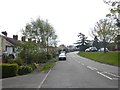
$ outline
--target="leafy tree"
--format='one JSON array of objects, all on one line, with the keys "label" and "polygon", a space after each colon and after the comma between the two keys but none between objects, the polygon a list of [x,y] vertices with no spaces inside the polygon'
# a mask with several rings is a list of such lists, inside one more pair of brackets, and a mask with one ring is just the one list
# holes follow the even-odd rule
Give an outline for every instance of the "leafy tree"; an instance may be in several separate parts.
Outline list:
[{"label": "leafy tree", "polygon": [[92,34],[95,36],[99,37],[100,41],[103,41],[104,47],[104,52],[106,52],[106,45],[107,47],[106,43],[109,42],[114,41],[115,38],[117,34],[118,29],[117,31],[115,27],[117,27],[113,24],[111,22],[109,19],[102,19],[98,21],[94,27],[93,31],[92,29]]},{"label": "leafy tree", "polygon": [[89,40],[87,40],[87,38],[84,34],[80,33],[78,35],[79,39],[77,43],[75,44],[79,44],[80,50],[80,51],[84,51],[87,47],[89,43],[88,44]]},{"label": "leafy tree", "polygon": [[35,53],[36,55],[37,51],[36,43],[32,42],[19,42],[17,45],[18,56],[23,60],[24,60],[24,63],[29,64],[33,63],[35,58]]},{"label": "leafy tree", "polygon": [[[111,6],[110,13],[105,16],[108,17],[113,20],[113,22],[117,27],[115,28],[119,30],[118,31],[117,33],[118,33],[114,42],[116,43],[118,51],[120,49],[119,45],[120,47],[120,39],[119,41],[118,39],[120,36],[120,1],[119,0],[111,1],[112,0],[106,1],[107,0],[103,1],[107,4]],[[117,43],[115,42],[119,42],[119,43]],[[117,40],[118,41],[116,41],[116,40]]]},{"label": "leafy tree", "polygon": [[105,16],[108,17],[116,21],[117,22],[115,22],[118,27],[120,27],[120,1],[118,0],[113,1],[109,0],[109,1],[104,0],[105,3],[111,6],[110,13]]},{"label": "leafy tree", "polygon": [[98,50],[99,48],[99,44],[97,36],[96,35],[93,42],[93,46],[97,48]]},{"label": "leafy tree", "polygon": [[46,62],[48,54],[51,54],[51,52],[49,52],[49,47],[52,46],[56,45],[57,43],[56,38],[57,40],[57,35],[55,33],[54,29],[48,22],[48,21],[41,20],[39,17],[36,21],[31,21],[31,23],[26,24],[25,29],[22,30],[22,33],[25,38],[29,40],[25,42],[22,42],[18,45],[19,49],[19,56],[23,58],[23,60],[24,58],[26,63],[38,62],[38,63],[42,62]]},{"label": "leafy tree", "polygon": [[115,38],[115,42],[117,45],[117,50],[120,50],[120,35],[119,35]]}]

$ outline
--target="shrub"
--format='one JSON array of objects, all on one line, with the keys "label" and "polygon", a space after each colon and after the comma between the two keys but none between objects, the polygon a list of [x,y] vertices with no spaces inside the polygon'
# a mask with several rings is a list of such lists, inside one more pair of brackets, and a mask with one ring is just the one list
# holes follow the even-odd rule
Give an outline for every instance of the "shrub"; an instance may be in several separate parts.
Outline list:
[{"label": "shrub", "polygon": [[46,53],[42,52],[44,53],[40,53],[39,56],[38,63],[46,63],[48,61]]},{"label": "shrub", "polygon": [[2,78],[4,78],[16,76],[18,69],[18,65],[16,64],[0,64],[0,69],[2,66]]},{"label": "shrub", "polygon": [[49,60],[53,58],[53,55],[51,54],[47,54],[47,59]]},{"label": "shrub", "polygon": [[23,63],[23,60],[19,58],[14,58],[16,59],[12,59],[8,60],[8,63],[13,64],[15,63],[19,65],[20,67]]},{"label": "shrub", "polygon": [[29,73],[33,71],[32,67],[28,66],[20,66],[20,68],[18,70],[18,74],[20,75],[24,75]]},{"label": "shrub", "polygon": [[52,60],[53,62],[57,62],[58,60],[58,58],[53,58]]},{"label": "shrub", "polygon": [[27,66],[30,66],[34,71],[38,66],[39,64],[34,63],[30,65]]}]

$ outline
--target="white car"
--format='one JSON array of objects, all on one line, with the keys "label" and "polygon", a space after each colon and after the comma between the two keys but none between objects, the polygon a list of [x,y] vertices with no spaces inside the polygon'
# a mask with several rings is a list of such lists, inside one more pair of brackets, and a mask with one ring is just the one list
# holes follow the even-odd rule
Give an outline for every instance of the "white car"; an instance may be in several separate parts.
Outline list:
[{"label": "white car", "polygon": [[[104,52],[104,48],[101,48],[97,51],[101,52]],[[107,47],[106,49],[107,53],[109,51]]]},{"label": "white car", "polygon": [[61,53],[59,56],[59,60],[66,60],[66,56],[65,53]]},{"label": "white car", "polygon": [[97,48],[95,47],[90,47],[86,49],[85,52],[96,52],[97,50]]}]

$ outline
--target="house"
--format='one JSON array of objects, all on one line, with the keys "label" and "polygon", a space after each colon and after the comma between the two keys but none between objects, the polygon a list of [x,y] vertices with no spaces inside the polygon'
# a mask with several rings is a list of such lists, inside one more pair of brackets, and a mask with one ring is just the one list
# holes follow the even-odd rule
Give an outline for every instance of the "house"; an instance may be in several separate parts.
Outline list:
[{"label": "house", "polygon": [[4,59],[3,61],[2,54],[5,53],[8,55],[12,54],[13,55],[15,56],[15,48],[18,41],[18,35],[13,35],[13,38],[7,37],[7,35],[0,35],[0,62],[6,62]]}]

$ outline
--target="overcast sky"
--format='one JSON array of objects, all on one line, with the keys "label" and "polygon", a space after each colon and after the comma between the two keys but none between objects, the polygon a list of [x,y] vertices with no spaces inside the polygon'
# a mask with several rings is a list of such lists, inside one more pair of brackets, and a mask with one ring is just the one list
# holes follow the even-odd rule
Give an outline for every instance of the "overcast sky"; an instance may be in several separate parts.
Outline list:
[{"label": "overcast sky", "polygon": [[104,18],[105,16],[109,11],[108,5],[107,5],[102,1],[104,0],[0,0],[0,31],[7,31],[9,37],[12,37],[13,34],[18,34],[20,38],[21,34],[20,30],[25,27],[26,23],[27,23],[31,22],[32,18],[34,20],[39,17],[44,20],[48,19],[48,22],[51,23],[55,30],[57,35],[58,35],[58,40],[61,41],[57,44],[62,44],[69,45],[75,43],[78,39],[77,35],[80,32],[84,34],[89,38],[87,39],[92,39],[92,37],[88,34],[90,33],[90,29],[94,27],[95,23],[100,19]]}]

